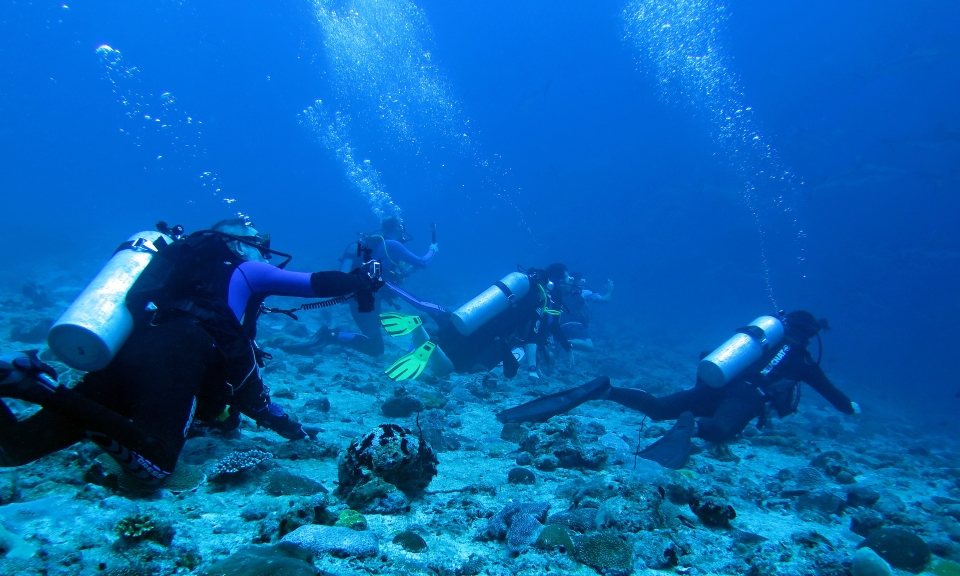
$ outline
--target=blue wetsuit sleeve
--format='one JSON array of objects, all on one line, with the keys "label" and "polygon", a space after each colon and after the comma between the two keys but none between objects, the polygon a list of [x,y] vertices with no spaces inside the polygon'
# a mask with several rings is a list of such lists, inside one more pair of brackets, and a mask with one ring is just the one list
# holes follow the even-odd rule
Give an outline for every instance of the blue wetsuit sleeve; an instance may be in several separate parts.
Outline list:
[{"label": "blue wetsuit sleeve", "polygon": [[394,261],[400,261],[405,262],[419,268],[426,268],[434,257],[435,253],[431,248],[423,257],[419,257],[412,253],[400,242],[393,240],[387,240],[386,243],[389,258]]},{"label": "blue wetsuit sleeve", "polygon": [[228,304],[238,319],[242,317],[249,301],[255,295],[267,296],[271,295],[303,297],[307,298],[318,297],[332,297],[349,294],[361,288],[361,281],[357,276],[336,271],[309,273],[285,271],[269,264],[261,262],[244,262],[237,267],[230,278],[228,293]]}]

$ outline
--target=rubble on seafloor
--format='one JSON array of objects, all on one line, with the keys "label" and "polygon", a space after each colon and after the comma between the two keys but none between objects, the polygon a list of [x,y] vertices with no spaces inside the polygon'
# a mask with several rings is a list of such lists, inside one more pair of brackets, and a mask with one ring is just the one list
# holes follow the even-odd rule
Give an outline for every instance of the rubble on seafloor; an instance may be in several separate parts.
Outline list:
[{"label": "rubble on seafloor", "polygon": [[[313,330],[278,314],[261,320],[260,340],[273,357],[264,372],[274,398],[302,422],[320,427],[316,439],[289,442],[245,420],[238,432],[190,437],[180,457],[180,479],[156,490],[136,490],[92,443],[78,444],[26,466],[0,470],[0,574],[260,574],[268,566],[282,566],[285,574],[428,574],[432,575],[651,574],[857,575],[911,573],[960,574],[960,455],[955,439],[926,435],[908,422],[873,416],[845,417],[816,399],[805,400],[798,415],[758,430],[751,426],[733,442],[718,448],[696,440],[694,454],[684,468],[674,472],[633,456],[638,445],[647,445],[670,428],[611,402],[595,401],[541,424],[499,424],[493,415],[500,410],[607,373],[615,386],[641,387],[658,395],[690,386],[695,365],[687,353],[615,324],[596,330],[596,351],[581,354],[575,369],[549,365],[540,384],[506,380],[499,371],[395,383],[382,374],[390,359],[405,353],[408,339],[389,339],[385,356],[376,360],[333,345],[309,355],[283,353],[282,344]],[[33,290],[0,295],[0,345],[4,351],[42,347],[37,338],[64,305],[68,291],[46,291],[26,302]],[[42,351],[68,385],[82,377]],[[8,401],[21,417],[35,409],[26,403]],[[339,310],[333,320],[349,327],[349,315]]]}]

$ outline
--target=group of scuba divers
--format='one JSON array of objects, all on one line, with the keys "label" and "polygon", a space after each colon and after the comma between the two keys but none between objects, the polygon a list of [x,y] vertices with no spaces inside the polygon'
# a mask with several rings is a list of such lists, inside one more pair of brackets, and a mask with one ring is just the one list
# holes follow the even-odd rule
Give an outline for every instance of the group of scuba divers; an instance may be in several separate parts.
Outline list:
[{"label": "group of scuba divers", "polygon": [[[231,431],[239,427],[242,415],[292,441],[315,437],[320,429],[299,422],[273,401],[260,371],[271,356],[256,343],[257,319],[266,311],[295,312],[263,306],[268,296],[330,299],[297,308],[310,309],[348,302],[360,334],[323,327],[307,341],[278,346],[288,352],[306,354],[327,345],[339,344],[376,357],[385,351],[381,328],[392,336],[411,335],[415,347],[385,371],[395,381],[418,377],[428,366],[435,376],[501,369],[511,379],[523,369],[530,381],[542,377],[537,361],[551,344],[572,364],[574,347],[590,348],[588,302],[609,300],[613,287],[609,281],[604,294],[584,289],[583,278],[557,263],[542,269],[517,269],[453,312],[416,297],[399,287],[403,277],[413,269],[426,267],[439,251],[434,232],[429,252],[419,258],[403,245],[410,238],[397,218],[384,219],[381,232],[362,236],[345,251],[340,270],[309,273],[286,271],[291,255],[276,251],[248,219],[235,217],[190,234],[161,222],[156,229],[132,235],[48,332],[49,350],[65,364],[86,374],[73,386],[59,385],[57,372],[33,351],[0,354],[0,398],[14,398],[42,407],[22,421],[0,400],[0,466],[21,466],[86,439],[100,447],[129,473],[147,485],[158,485],[173,472],[187,437],[210,430]],[[680,468],[689,458],[692,436],[719,443],[733,438],[757,417],[761,425],[773,409],[781,418],[796,411],[802,382],[809,384],[843,414],[859,413],[859,407],[829,381],[806,347],[828,324],[805,311],[760,317],[701,360],[694,388],[659,398],[638,389],[613,387],[605,375],[572,389],[539,398],[496,415],[501,422],[542,422],[591,400],[609,399],[658,420],[677,420],[672,430],[639,454],[668,468]],[[396,306],[398,298],[431,317],[438,327],[429,333],[421,317],[381,311],[384,303]],[[267,262],[275,257],[284,258],[277,266]]]}]

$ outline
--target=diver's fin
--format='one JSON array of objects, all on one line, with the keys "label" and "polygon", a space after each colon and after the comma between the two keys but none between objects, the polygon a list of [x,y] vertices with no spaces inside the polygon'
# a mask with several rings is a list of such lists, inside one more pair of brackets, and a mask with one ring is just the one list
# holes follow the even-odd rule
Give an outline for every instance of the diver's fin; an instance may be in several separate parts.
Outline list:
[{"label": "diver's fin", "polygon": [[661,438],[637,454],[642,458],[656,462],[666,468],[675,470],[681,468],[689,458],[691,451],[691,438],[695,429],[695,421],[692,412],[683,412],[673,427]]},{"label": "diver's fin", "polygon": [[412,352],[400,358],[391,365],[385,372],[391,379],[398,381],[410,379],[416,379],[424,370],[433,352],[438,346],[432,342],[427,341]]},{"label": "diver's fin", "polygon": [[610,387],[610,381],[608,377],[602,376],[580,386],[557,393],[541,397],[530,402],[502,411],[495,416],[501,423],[537,422],[544,422],[553,416],[565,413],[587,401],[600,398]]},{"label": "diver's fin", "polygon": [[422,319],[418,316],[406,315],[394,312],[380,313],[380,322],[384,329],[390,336],[395,337],[406,335],[410,333],[422,325]]}]

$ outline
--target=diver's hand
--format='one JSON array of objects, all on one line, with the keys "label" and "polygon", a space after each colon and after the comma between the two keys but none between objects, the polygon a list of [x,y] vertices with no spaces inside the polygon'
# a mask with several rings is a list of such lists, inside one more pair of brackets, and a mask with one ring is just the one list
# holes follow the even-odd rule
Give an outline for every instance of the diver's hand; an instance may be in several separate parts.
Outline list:
[{"label": "diver's hand", "polygon": [[851,402],[851,403],[853,410],[853,415],[860,415],[862,412],[860,405],[856,402]]},{"label": "diver's hand", "polygon": [[381,288],[384,284],[382,276],[382,270],[381,263],[375,259],[367,262],[350,272],[350,274],[356,276],[360,281],[360,289],[375,292]]},{"label": "diver's hand", "polygon": [[605,287],[606,292],[609,293],[613,291],[614,289],[614,284],[612,280],[608,279],[606,282]]},{"label": "diver's hand", "polygon": [[437,243],[432,243],[429,247],[429,249],[434,251],[435,253],[439,253],[439,247]]},{"label": "diver's hand", "polygon": [[9,384],[22,381],[27,378],[39,378],[46,376],[56,383],[58,376],[56,370],[51,366],[39,360],[36,350],[23,352],[9,353],[0,355],[0,384]]},{"label": "diver's hand", "polygon": [[301,428],[307,435],[311,440],[315,440],[318,434],[324,430],[318,426],[302,425]]},{"label": "diver's hand", "polygon": [[288,440],[298,440],[306,438],[308,434],[298,422],[285,413],[282,407],[274,402],[270,402],[270,404],[256,413],[252,415],[258,426],[270,429]]}]

